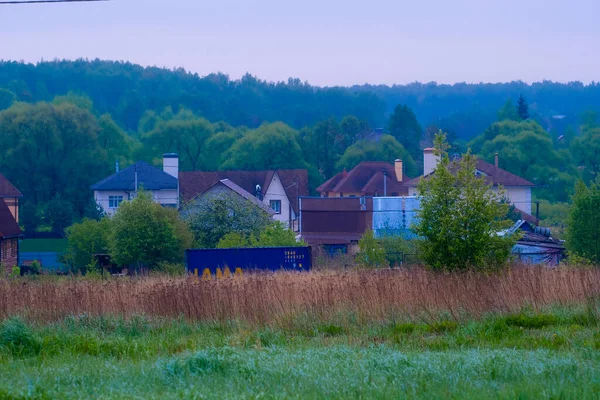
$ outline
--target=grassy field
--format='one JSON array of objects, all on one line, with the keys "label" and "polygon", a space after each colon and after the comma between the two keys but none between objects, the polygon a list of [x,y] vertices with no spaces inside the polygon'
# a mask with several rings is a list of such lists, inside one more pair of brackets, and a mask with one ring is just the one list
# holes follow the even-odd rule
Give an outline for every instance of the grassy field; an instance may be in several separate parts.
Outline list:
[{"label": "grassy field", "polygon": [[0,398],[450,398],[592,399],[600,397],[600,275],[594,269],[516,269],[497,275],[460,274],[442,275],[419,270],[405,271],[258,275],[236,280],[208,282],[162,278],[95,280],[38,278],[0,282],[0,390]]},{"label": "grassy field", "polygon": [[315,323],[299,320],[285,329],[251,326],[241,323],[192,323],[181,320],[153,320],[141,316],[129,319],[77,316],[52,324],[31,325],[18,318],[7,319],[0,328],[0,398],[309,398],[540,398],[591,399],[600,397],[600,333],[598,329],[598,310],[589,307],[580,309],[554,309],[542,314],[525,312],[503,316],[489,316],[481,320],[458,323],[444,319],[427,323],[384,321],[365,325],[334,321]]}]

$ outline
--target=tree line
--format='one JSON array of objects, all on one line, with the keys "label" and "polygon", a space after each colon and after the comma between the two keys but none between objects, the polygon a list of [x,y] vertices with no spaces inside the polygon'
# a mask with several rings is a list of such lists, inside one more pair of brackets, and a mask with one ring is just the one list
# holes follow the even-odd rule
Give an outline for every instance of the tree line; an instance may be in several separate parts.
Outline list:
[{"label": "tree line", "polygon": [[[185,72],[141,67],[132,64],[97,61],[65,61],[32,65],[0,61],[0,106],[0,169],[24,194],[21,222],[27,230],[61,230],[83,217],[98,218],[99,212],[92,199],[90,185],[113,173],[116,159],[124,167],[138,160],[147,160],[159,166],[164,152],[178,152],[182,170],[307,168],[312,189],[344,168],[349,170],[363,160],[392,161],[403,158],[406,177],[415,177],[422,173],[422,148],[432,146],[434,136],[440,129],[447,132],[450,155],[462,154],[469,148],[482,159],[492,163],[497,152],[501,167],[533,182],[535,200],[541,203],[541,217],[558,226],[566,223],[566,210],[578,178],[587,183],[595,179],[600,169],[600,125],[597,112],[589,111],[579,114],[577,125],[560,127],[568,117],[551,119],[552,125],[547,125],[537,100],[523,96],[508,97],[493,113],[493,118],[473,137],[467,137],[463,129],[438,118],[436,123],[422,124],[423,117],[408,104],[399,104],[381,114],[371,113],[374,103],[351,103],[363,95],[360,88],[344,89],[316,88],[297,82],[275,84],[259,81],[249,76],[239,81],[218,75],[201,78]],[[180,100],[190,91],[215,101],[219,98],[217,87],[229,94],[219,113],[208,112],[206,107]],[[145,100],[139,110],[131,121],[124,121],[118,107],[131,108],[131,103],[123,98],[123,88],[132,85]],[[230,117],[227,110],[233,103],[238,113],[254,112],[257,94],[269,101],[269,114],[258,113],[250,119]],[[592,105],[595,85],[572,85],[565,85]],[[454,100],[452,88],[441,85],[421,85],[423,98],[427,100],[429,91],[444,93]],[[501,92],[502,85],[471,86],[480,96],[484,88]],[[316,105],[320,113],[298,119],[294,111],[310,113]],[[371,94],[380,100],[379,92],[392,93],[390,88],[376,87]],[[417,95],[417,85],[397,88]],[[289,94],[288,98],[274,96],[279,92]],[[533,85],[541,94],[543,85]],[[288,115],[280,110],[296,109]],[[474,127],[476,123],[467,121],[465,126]],[[553,89],[563,87],[548,83]]]}]

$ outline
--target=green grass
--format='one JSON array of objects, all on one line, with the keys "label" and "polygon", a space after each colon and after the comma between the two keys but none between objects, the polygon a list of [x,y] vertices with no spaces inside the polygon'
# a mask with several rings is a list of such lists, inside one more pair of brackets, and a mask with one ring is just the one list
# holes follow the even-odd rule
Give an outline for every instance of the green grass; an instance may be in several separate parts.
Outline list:
[{"label": "green grass", "polygon": [[29,323],[15,317],[0,324],[0,398],[324,398],[532,398],[592,399],[600,397],[600,334],[597,309],[588,307],[579,309],[557,308],[542,314],[523,312],[517,315],[491,316],[479,321],[458,322],[445,318],[427,321],[383,321],[368,324],[358,321],[351,315],[341,315],[322,321],[309,320],[306,316],[290,319],[278,326],[253,327],[242,323],[193,323],[180,320],[162,320],[139,317],[128,319],[81,316],[67,318],[59,323],[42,325]]},{"label": "green grass", "polygon": [[24,239],[20,244],[20,251],[23,252],[66,252],[68,244],[68,239]]}]

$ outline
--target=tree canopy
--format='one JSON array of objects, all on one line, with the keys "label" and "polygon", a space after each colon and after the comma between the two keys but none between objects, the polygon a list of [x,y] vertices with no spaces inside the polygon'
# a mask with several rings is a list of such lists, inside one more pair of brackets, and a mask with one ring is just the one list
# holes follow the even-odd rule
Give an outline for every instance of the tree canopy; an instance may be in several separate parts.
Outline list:
[{"label": "tree canopy", "polygon": [[419,251],[421,259],[434,269],[456,270],[473,268],[478,269],[492,269],[506,264],[512,247],[516,237],[500,234],[513,223],[506,219],[508,205],[502,202],[502,193],[493,192],[483,178],[476,175],[476,157],[467,152],[462,158],[456,171],[451,170],[451,162],[447,152],[448,145],[444,134],[440,133],[435,140],[434,153],[440,160],[433,174],[419,182],[418,191],[421,199],[416,222],[413,229],[420,238]]}]

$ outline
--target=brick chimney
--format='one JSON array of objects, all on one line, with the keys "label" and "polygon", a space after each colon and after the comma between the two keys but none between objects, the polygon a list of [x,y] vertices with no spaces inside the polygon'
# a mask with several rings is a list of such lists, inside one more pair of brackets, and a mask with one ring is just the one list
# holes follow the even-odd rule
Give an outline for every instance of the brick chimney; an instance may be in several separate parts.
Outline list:
[{"label": "brick chimney", "polygon": [[343,178],[346,178],[347,174],[347,172],[346,168],[344,168],[342,174]]},{"label": "brick chimney", "polygon": [[396,177],[397,180],[400,184],[403,180],[403,161],[400,159],[396,159],[394,165]]}]

